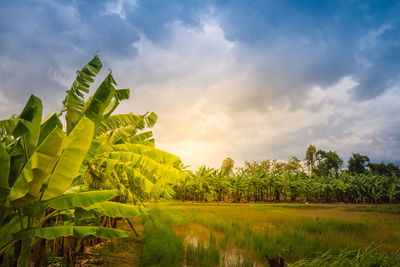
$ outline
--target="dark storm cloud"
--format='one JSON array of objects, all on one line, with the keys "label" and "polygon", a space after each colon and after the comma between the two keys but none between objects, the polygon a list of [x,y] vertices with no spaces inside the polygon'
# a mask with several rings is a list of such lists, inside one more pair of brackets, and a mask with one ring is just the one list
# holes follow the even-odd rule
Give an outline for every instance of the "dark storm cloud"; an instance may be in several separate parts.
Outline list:
[{"label": "dark storm cloud", "polygon": [[[242,43],[250,52],[257,57],[256,64],[252,65],[266,83],[272,84],[274,88],[278,87],[280,92],[286,92],[295,103],[303,91],[313,86],[330,86],[345,76],[352,76],[360,82],[353,90],[353,95],[358,99],[366,99],[376,97],[392,86],[398,79],[400,72],[398,57],[400,53],[400,22],[399,18],[400,6],[397,1],[252,1],[245,4],[241,2],[233,1],[228,5],[223,1],[219,4],[216,12],[227,39]],[[251,56],[245,53],[241,56],[244,61]],[[267,86],[259,90],[269,90]],[[380,33],[381,28],[388,28]]]}]

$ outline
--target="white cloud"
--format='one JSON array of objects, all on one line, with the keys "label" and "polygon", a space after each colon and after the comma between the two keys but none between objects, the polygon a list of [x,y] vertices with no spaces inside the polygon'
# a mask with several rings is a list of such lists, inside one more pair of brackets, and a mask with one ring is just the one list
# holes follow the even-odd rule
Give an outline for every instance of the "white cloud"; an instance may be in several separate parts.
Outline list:
[{"label": "white cloud", "polygon": [[126,15],[125,6],[126,5],[130,7],[135,7],[137,4],[136,0],[119,0],[115,1],[112,1],[105,3],[105,8],[104,15],[113,14],[119,15],[121,19],[126,19]]},{"label": "white cloud", "polygon": [[[0,91],[0,113],[1,115],[8,114],[13,114],[17,113],[20,108],[21,108],[20,105],[11,100],[6,97],[2,91]],[[5,117],[0,118],[0,120],[7,119],[9,116]]]},{"label": "white cloud", "polygon": [[[132,88],[132,100],[121,105],[117,111],[142,113],[154,110],[159,116],[159,120],[154,129],[157,146],[182,157],[184,163],[189,164],[194,168],[204,164],[214,167],[220,167],[222,160],[230,155],[240,166],[246,160],[258,160],[270,158],[286,159],[292,155],[302,158],[307,145],[312,143],[323,149],[335,150],[345,157],[358,152],[368,153],[372,151],[379,157],[389,157],[374,148],[377,141],[376,136],[386,129],[389,120],[381,120],[391,112],[399,112],[395,101],[400,100],[399,92],[394,89],[377,98],[362,102],[354,101],[349,92],[358,83],[350,77],[345,77],[336,84],[327,88],[312,86],[299,95],[296,106],[292,99],[281,90],[268,83],[268,79],[246,67],[252,64],[237,55],[238,44],[225,40],[223,30],[215,21],[206,19],[201,29],[188,28],[179,22],[169,25],[173,30],[168,42],[162,46],[152,43],[144,35],[132,45],[137,51],[137,57],[112,61],[120,86]],[[393,152],[390,157],[396,158]]]}]

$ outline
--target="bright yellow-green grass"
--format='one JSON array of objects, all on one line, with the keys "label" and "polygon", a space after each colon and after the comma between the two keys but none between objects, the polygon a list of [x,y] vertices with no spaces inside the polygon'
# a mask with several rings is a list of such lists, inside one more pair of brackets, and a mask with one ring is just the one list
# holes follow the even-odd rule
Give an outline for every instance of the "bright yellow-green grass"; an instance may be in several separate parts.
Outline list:
[{"label": "bright yellow-green grass", "polygon": [[[151,235],[150,225],[161,225],[166,233],[170,229],[181,240],[182,246],[177,239],[165,247],[170,249],[176,244],[176,262],[183,263],[190,265],[200,258],[211,258],[206,265],[198,261],[198,265],[254,266],[252,265],[265,266],[265,255],[272,257],[280,255],[288,262],[295,262],[301,259],[310,259],[315,258],[328,251],[333,255],[349,250],[379,246],[380,252],[391,254],[400,249],[400,215],[392,210],[400,210],[398,205],[389,210],[387,206],[378,207],[370,206],[365,207],[353,205],[281,204],[243,204],[166,202],[149,205],[152,216],[152,222],[145,220],[145,233]],[[146,246],[146,239],[142,257],[151,257],[151,239]],[[154,241],[157,247],[159,242]],[[157,233],[158,237],[163,234]]]}]

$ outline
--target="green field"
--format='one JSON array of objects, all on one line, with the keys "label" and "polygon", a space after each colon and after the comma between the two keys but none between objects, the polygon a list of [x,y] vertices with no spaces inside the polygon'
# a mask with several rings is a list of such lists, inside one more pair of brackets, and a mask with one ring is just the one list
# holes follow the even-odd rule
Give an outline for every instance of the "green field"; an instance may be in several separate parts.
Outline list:
[{"label": "green field", "polygon": [[[364,266],[400,266],[400,257],[398,253],[400,246],[400,216],[396,210],[399,206],[394,207],[389,214],[386,206],[368,206],[324,204],[248,204],[164,202],[150,205],[151,217],[143,217],[144,229],[140,265],[146,266],[266,266],[266,254],[270,257],[282,256],[287,263],[297,266]],[[128,248],[129,242],[120,240],[116,248],[121,247]]]}]

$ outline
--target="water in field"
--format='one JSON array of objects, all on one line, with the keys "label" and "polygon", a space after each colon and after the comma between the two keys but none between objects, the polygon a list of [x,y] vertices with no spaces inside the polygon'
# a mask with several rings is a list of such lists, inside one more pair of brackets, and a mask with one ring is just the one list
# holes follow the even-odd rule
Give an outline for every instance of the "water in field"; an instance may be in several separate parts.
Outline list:
[{"label": "water in field", "polygon": [[381,250],[385,253],[392,253],[400,248],[400,214],[392,214],[378,210],[366,212],[353,205],[307,205],[241,204],[191,203],[169,202],[151,206],[153,218],[180,238],[183,245],[182,252],[185,265],[190,266],[218,266],[263,266],[267,263],[265,256],[275,257],[279,255],[285,258],[286,262],[293,262],[306,258],[314,258],[329,250],[333,253],[339,253],[343,250],[364,248],[371,244],[379,245]]},{"label": "water in field", "polygon": [[[313,205],[283,204],[233,204],[168,202],[150,205],[152,220],[143,218],[144,225],[141,255],[138,255],[143,266],[154,265],[161,266],[266,266],[266,254],[270,257],[282,256],[287,263],[291,263],[295,266],[328,266],[338,257],[346,258],[337,266],[352,266],[356,264],[351,260],[358,254],[352,250],[363,249],[361,253],[368,254],[364,260],[381,260],[377,266],[395,266],[400,260],[400,256],[394,252],[400,249],[400,220],[399,207],[394,207],[389,213],[386,207],[362,207],[354,205]],[[330,251],[328,256],[320,257],[326,251]],[[368,262],[359,266],[371,264]]]}]

